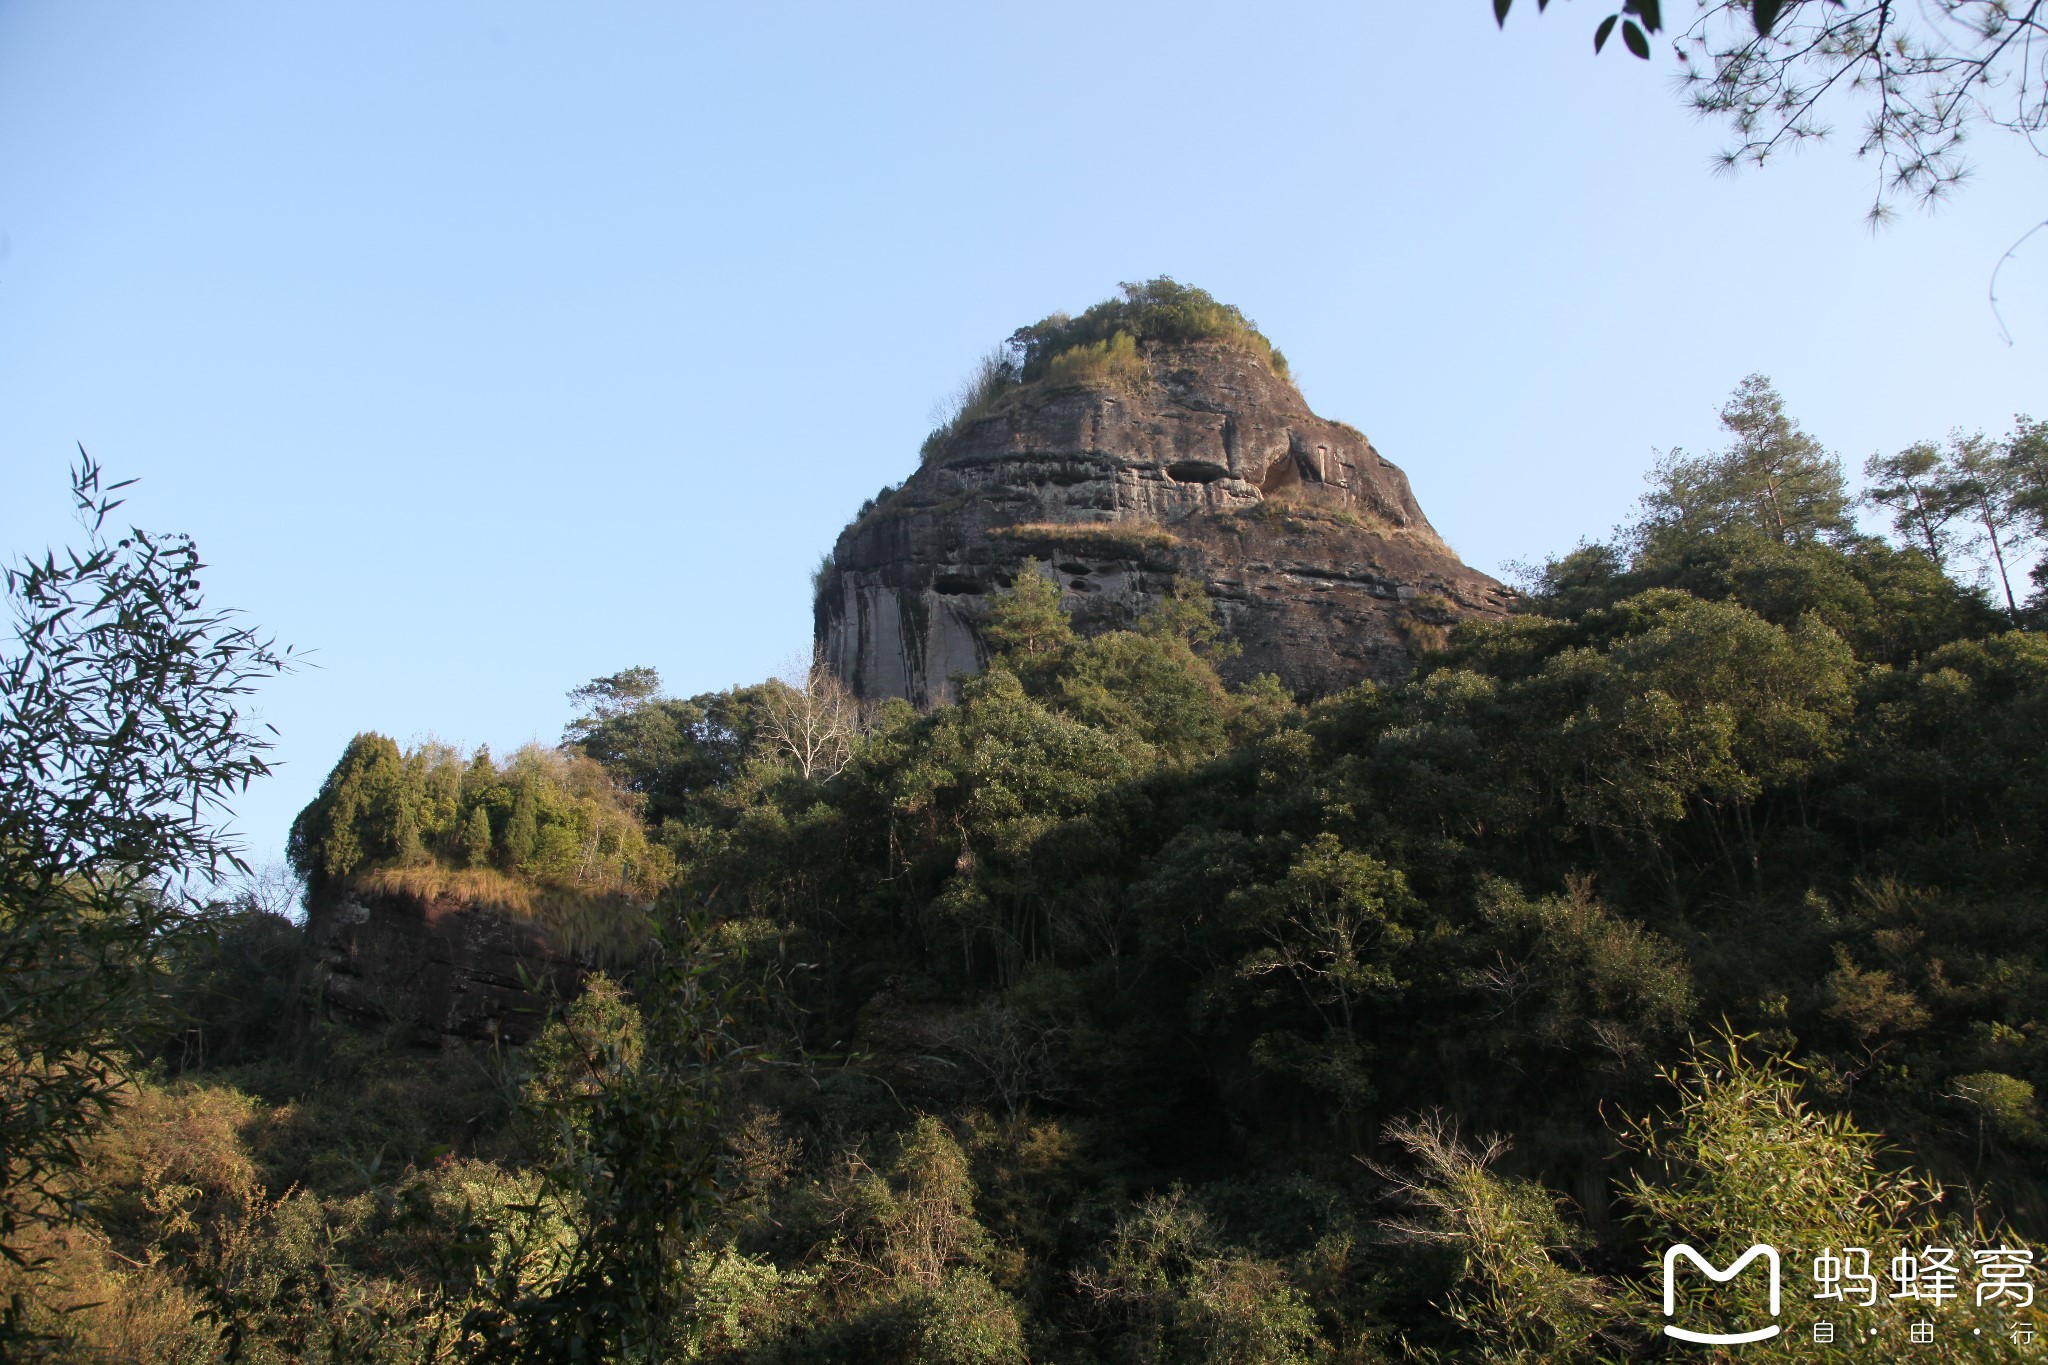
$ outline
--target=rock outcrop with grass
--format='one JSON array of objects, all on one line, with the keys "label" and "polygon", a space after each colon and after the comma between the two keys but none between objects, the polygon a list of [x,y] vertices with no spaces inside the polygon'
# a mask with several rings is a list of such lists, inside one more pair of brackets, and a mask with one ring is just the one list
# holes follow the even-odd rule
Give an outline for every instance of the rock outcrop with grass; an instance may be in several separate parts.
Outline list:
[{"label": "rock outcrop with grass", "polygon": [[1502,614],[1510,590],[1459,561],[1430,525],[1402,473],[1353,428],[1315,415],[1289,379],[1285,359],[1237,310],[1168,280],[1156,280],[1072,319],[1058,314],[1020,332],[964,386],[952,418],[927,440],[921,467],[899,487],[883,490],[842,533],[818,575],[815,620],[819,656],[862,698],[904,697],[923,706],[947,698],[952,676],[980,671],[988,655],[978,630],[990,594],[1008,586],[1027,565],[1050,577],[1084,630],[1128,625],[1181,576],[1204,583],[1241,654],[1223,666],[1233,680],[1274,672],[1296,694],[1325,694],[1364,679],[1395,680],[1461,616]]},{"label": "rock outcrop with grass", "polygon": [[320,1014],[360,1026],[393,1029],[422,1044],[451,1039],[526,1041],[592,965],[633,953],[646,929],[645,907],[673,877],[673,854],[645,836],[638,797],[619,788],[599,764],[581,755],[529,746],[501,765],[483,748],[468,756],[434,742],[403,750],[387,736],[357,735],[293,827],[288,855],[307,888],[310,1005]]}]

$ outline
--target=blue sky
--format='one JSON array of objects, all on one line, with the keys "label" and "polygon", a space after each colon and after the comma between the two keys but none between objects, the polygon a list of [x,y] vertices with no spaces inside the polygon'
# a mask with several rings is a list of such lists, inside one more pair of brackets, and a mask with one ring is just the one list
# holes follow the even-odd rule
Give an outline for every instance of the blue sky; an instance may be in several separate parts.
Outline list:
[{"label": "blue sky", "polygon": [[1849,462],[1960,426],[2006,430],[2015,411],[2048,413],[2048,233],[2006,267],[1999,291],[2016,344],[2002,341],[1984,295],[1998,256],[2042,214],[2048,162],[1983,134],[1977,182],[1948,207],[1871,234],[1861,221],[1874,170],[1837,145],[1727,178],[1706,170],[1719,138],[1673,99],[1669,65],[1589,52],[1598,7],[1519,13],[1498,33],[1484,0],[1415,4],[921,6],[441,3],[92,5],[0,0],[0,549],[28,552],[69,538],[63,469],[76,441],[136,487],[128,510],[151,527],[192,531],[213,567],[207,588],[316,662],[260,697],[283,765],[237,809],[253,857],[275,858],[291,817],[356,730],[505,748],[557,737],[577,682],[645,662],[683,694],[766,677],[808,640],[808,573],[863,497],[912,469],[933,403],[1014,327],[1165,272],[1242,306],[1288,354],[1314,407],[1363,428],[1411,477],[1427,513],[1470,563],[1494,571],[1604,533],[1625,515],[1658,448],[1714,444],[1716,409],[1742,374],[1769,373],[1799,420]]}]

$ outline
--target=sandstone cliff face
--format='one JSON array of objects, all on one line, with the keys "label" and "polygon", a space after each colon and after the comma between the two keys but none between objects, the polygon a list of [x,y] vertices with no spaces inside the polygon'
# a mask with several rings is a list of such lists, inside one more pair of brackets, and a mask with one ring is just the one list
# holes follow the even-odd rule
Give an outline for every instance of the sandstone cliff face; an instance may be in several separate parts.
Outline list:
[{"label": "sandstone cliff face", "polygon": [[818,654],[862,698],[904,697],[922,706],[950,698],[952,676],[980,671],[987,659],[977,628],[989,595],[1009,585],[1026,558],[1037,559],[1085,629],[1129,624],[1180,575],[1206,582],[1226,628],[1244,648],[1223,670],[1233,681],[1270,671],[1300,695],[1322,694],[1365,679],[1394,681],[1411,669],[1417,647],[1462,615],[1504,613],[1510,590],[1458,561],[1431,528],[1402,473],[1352,428],[1314,416],[1293,386],[1253,355],[1217,342],[1142,346],[1151,377],[1138,393],[1112,387],[1054,388],[1042,380],[1010,391],[889,496],[840,535],[814,604]]},{"label": "sandstone cliff face", "polygon": [[579,990],[585,968],[562,953],[542,929],[481,909],[402,895],[344,892],[314,904],[309,911],[312,1005],[327,1017],[366,1027],[401,1027],[416,1044],[430,1045],[453,1039],[525,1044],[548,1019],[549,993],[566,1000]]}]

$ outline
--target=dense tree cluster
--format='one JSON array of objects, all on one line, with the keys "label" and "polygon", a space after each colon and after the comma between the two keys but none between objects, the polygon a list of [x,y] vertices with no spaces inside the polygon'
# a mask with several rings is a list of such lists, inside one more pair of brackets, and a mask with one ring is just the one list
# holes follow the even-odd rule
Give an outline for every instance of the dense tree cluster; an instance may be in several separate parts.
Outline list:
[{"label": "dense tree cluster", "polygon": [[429,743],[405,752],[383,735],[363,734],[354,738],[316,796],[292,826],[287,853],[294,868],[315,892],[394,870],[497,872],[593,896],[615,895],[645,903],[662,890],[674,871],[673,859],[646,835],[635,801],[598,762],[582,755],[528,745],[502,766],[482,747],[466,759],[450,746]]}]

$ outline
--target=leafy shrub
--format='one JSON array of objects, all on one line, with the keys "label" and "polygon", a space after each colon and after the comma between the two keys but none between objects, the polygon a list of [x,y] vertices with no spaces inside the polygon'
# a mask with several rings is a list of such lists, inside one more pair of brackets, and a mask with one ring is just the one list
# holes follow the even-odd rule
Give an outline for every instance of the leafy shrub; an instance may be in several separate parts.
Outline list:
[{"label": "leafy shrub", "polygon": [[1997,1072],[1980,1072],[1955,1077],[1945,1097],[1960,1104],[1973,1115],[1978,1127],[1980,1153],[1987,1134],[2015,1142],[2038,1143],[2042,1136],[2033,1086],[2030,1082]]},{"label": "leafy shrub", "polygon": [[1483,883],[1479,892],[1480,914],[1494,933],[1495,961],[1470,972],[1466,979],[1514,1021],[1489,1040],[1518,1074],[1541,1074],[1545,1053],[1573,1073],[1619,1074],[1666,1050],[1695,1012],[1697,996],[1685,958],[1669,939],[1612,912],[1594,896],[1590,879],[1572,877],[1563,895],[1532,899],[1513,884],[1497,879]]},{"label": "leafy shrub", "polygon": [[767,1258],[745,1255],[730,1246],[693,1255],[688,1267],[692,1309],[688,1331],[690,1358],[719,1358],[740,1354],[778,1339],[801,1320],[803,1304],[818,1277],[812,1273],[784,1270]]},{"label": "leafy shrub", "polygon": [[908,1304],[912,1319],[913,1360],[920,1365],[1008,1365],[1025,1360],[1022,1325],[1016,1302],[994,1286],[984,1272],[970,1268],[954,1268],[935,1285],[910,1296]]},{"label": "leafy shrub", "polygon": [[1217,341],[1249,352],[1267,361],[1282,377],[1288,373],[1286,359],[1238,308],[1218,301],[1205,291],[1162,276],[1146,282],[1121,284],[1122,297],[1098,303],[1076,318],[1058,312],[1013,334],[1008,345],[1020,358],[1020,377],[1027,382],[1048,377],[1052,366],[1063,353],[1085,346],[1112,344],[1121,333],[1138,342],[1183,343]]},{"label": "leafy shrub", "polygon": [[[562,1109],[572,1130],[581,1121],[567,1101],[591,1096],[629,1076],[640,1063],[645,1047],[644,1022],[617,982],[600,971],[585,978],[582,990],[560,1018],[550,1022],[528,1048],[527,1061],[533,1073],[528,1083],[530,1096],[548,1110]],[[551,1134],[540,1134],[543,1146]]]},{"label": "leafy shrub", "polygon": [[[891,498],[900,488],[900,484],[885,484],[872,496],[863,500],[853,520],[857,523],[885,506]],[[828,569],[831,556],[829,551],[826,557]]]},{"label": "leafy shrub", "polygon": [[225,1086],[143,1080],[130,1089],[85,1154],[79,1221],[29,1248],[37,1264],[31,1269],[0,1261],[0,1298],[25,1290],[18,1326],[42,1335],[43,1359],[136,1361],[141,1365],[197,1365],[226,1358],[267,1364],[306,1359],[429,1362],[464,1360],[448,1308],[417,1276],[447,1262],[482,1214],[532,1200],[532,1184],[483,1161],[456,1161],[403,1173],[375,1196],[324,1198],[304,1189],[270,1194],[253,1139],[277,1113]]},{"label": "leafy shrub", "polygon": [[[125,1084],[133,1041],[164,1023],[154,977],[200,917],[190,891],[228,871],[247,873],[235,841],[214,823],[232,796],[269,770],[243,700],[259,682],[288,668],[288,654],[202,602],[199,556],[190,537],[109,528],[124,482],[103,485],[101,471],[83,451],[72,475],[72,501],[87,534],[84,547],[0,564],[0,587],[12,622],[0,655],[0,1258],[20,1264],[16,1235],[68,1221],[62,1187]],[[0,1307],[0,1355],[14,1342],[15,1312]]]},{"label": "leafy shrub", "polygon": [[1238,1365],[1294,1365],[1326,1354],[1310,1306],[1279,1263],[1221,1245],[1217,1228],[1201,1205],[1177,1185],[1167,1194],[1150,1197],[1118,1223],[1108,1243],[1106,1264],[1076,1276],[1084,1296],[1092,1301],[1099,1330],[1119,1344],[1121,1357],[1139,1360],[1171,1360]]},{"label": "leafy shrub", "polygon": [[164,1087],[144,1081],[125,1096],[114,1120],[89,1150],[85,1176],[96,1194],[95,1218],[102,1228],[139,1247],[148,1244],[152,1230],[160,1237],[187,1235],[234,1204],[260,1192],[257,1171],[241,1137],[259,1118],[256,1102],[229,1088],[176,1083]]},{"label": "leafy shrub", "polygon": [[[1458,1256],[1460,1282],[1440,1309],[1474,1341],[1502,1352],[1482,1359],[1584,1361],[1609,1341],[1619,1315],[1612,1287],[1571,1264],[1590,1240],[1566,1219],[1563,1201],[1538,1182],[1506,1176],[1493,1169],[1510,1145],[1497,1137],[1474,1148],[1461,1141],[1454,1122],[1434,1111],[1388,1125],[1386,1139],[1407,1152],[1416,1174],[1411,1176],[1380,1165],[1373,1166],[1408,1201],[1416,1216],[1388,1222],[1387,1230],[1397,1238],[1448,1248]],[[1416,1352],[1424,1360],[1441,1360],[1434,1353]]]},{"label": "leafy shrub", "polygon": [[[1641,1341],[1663,1325],[1654,1249],[1683,1242],[1723,1265],[1759,1241],[1781,1249],[1793,1264],[1842,1247],[1950,1247],[1965,1266],[1979,1246],[2025,1247],[2008,1229],[1984,1227],[1967,1209],[1951,1210],[1940,1186],[1896,1164],[1877,1139],[1845,1117],[1819,1114],[1800,1098],[1801,1072],[1784,1056],[1743,1051],[1752,1040],[1725,1035],[1719,1043],[1695,1045],[1685,1063],[1663,1073],[1677,1101],[1660,1114],[1621,1118],[1616,1135],[1640,1157],[1621,1189],[1649,1257],[1640,1281],[1581,1269],[1592,1240],[1567,1217],[1567,1203],[1539,1184],[1492,1169],[1508,1146],[1502,1139],[1469,1148],[1442,1115],[1396,1121],[1388,1138],[1407,1150],[1419,1175],[1408,1176],[1374,1164],[1410,1201],[1418,1216],[1386,1225],[1398,1237],[1437,1244],[1458,1254],[1462,1277],[1441,1309],[1482,1355],[1457,1358],[1569,1361],[1642,1357]],[[2010,1358],[1984,1349],[2012,1326],[1997,1299],[1977,1303],[1967,1291],[1945,1308],[1944,1340],[1923,1358],[1944,1361]],[[1697,1278],[1682,1291],[1696,1320],[1718,1309],[1739,1323],[1766,1316],[1766,1283],[1749,1275],[1720,1290]],[[1825,1310],[1845,1340],[1862,1340],[1890,1321],[1891,1303],[1861,1304],[1853,1292]],[[1418,1349],[1421,1360],[1447,1358]]]},{"label": "leafy shrub", "polygon": [[895,1282],[933,1288],[941,1283],[949,1268],[977,1260],[986,1251],[986,1233],[973,1215],[975,1190],[964,1151],[939,1119],[926,1115],[899,1138],[899,1149],[885,1176],[857,1160],[850,1166],[840,1194],[849,1249],[859,1258],[856,1278],[879,1276]]}]

